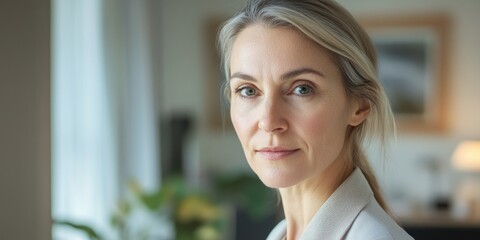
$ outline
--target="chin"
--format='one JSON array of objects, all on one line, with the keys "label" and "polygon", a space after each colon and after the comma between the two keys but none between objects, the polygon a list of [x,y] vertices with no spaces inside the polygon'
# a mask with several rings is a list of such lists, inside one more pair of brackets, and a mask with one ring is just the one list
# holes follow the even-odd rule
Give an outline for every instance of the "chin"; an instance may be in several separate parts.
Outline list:
[{"label": "chin", "polygon": [[257,175],[263,183],[266,186],[270,188],[287,188],[292,186],[298,183],[294,178],[285,176],[281,176],[281,175],[277,173],[278,174],[273,174],[269,176],[266,176],[257,174]]}]

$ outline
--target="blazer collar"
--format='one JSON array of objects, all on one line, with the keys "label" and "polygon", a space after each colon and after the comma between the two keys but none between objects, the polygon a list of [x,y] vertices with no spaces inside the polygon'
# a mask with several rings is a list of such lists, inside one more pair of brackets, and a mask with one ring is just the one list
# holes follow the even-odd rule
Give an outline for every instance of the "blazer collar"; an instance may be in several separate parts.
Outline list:
[{"label": "blazer collar", "polygon": [[314,239],[337,239],[342,239],[359,213],[373,197],[373,193],[365,177],[359,168],[356,168],[351,174],[335,191],[320,208],[314,216],[301,236],[301,240]]},{"label": "blazer collar", "polygon": [[[335,191],[327,200],[316,213],[302,235],[300,240],[319,239],[331,239],[333,240],[342,239],[348,231],[353,222],[362,209],[369,203],[373,197],[373,193],[365,177],[359,168],[356,168],[351,174]],[[277,240],[282,239],[286,236],[287,225],[285,219],[272,230],[266,240]]]}]

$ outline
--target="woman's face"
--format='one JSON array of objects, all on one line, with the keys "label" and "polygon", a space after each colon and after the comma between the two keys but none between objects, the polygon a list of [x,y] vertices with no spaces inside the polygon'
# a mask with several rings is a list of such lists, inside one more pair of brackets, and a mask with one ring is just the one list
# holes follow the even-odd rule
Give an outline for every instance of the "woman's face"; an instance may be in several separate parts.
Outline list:
[{"label": "woman's face", "polygon": [[367,111],[362,110],[359,102],[348,98],[343,86],[341,73],[328,51],[293,29],[287,28],[271,28],[258,24],[246,27],[238,36],[233,45],[230,64],[231,118],[249,164],[253,170],[267,186],[277,188],[289,187],[304,181],[313,180],[337,169],[334,165],[345,160],[342,153],[348,128],[359,124],[366,117]]}]

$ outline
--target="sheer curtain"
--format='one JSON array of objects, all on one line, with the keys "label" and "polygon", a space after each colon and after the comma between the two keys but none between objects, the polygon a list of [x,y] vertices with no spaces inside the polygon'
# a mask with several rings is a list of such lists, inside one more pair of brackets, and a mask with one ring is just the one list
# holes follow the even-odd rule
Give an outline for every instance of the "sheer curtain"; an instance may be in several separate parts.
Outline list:
[{"label": "sheer curtain", "polygon": [[[108,239],[118,238],[110,225],[110,216],[119,199],[124,195],[126,182],[131,179],[136,179],[144,188],[152,188],[157,186],[159,178],[157,124],[153,91],[155,83],[151,68],[151,37],[147,1],[53,0],[52,5],[53,61],[52,104],[52,214],[54,219],[71,221],[92,226]],[[53,230],[54,239],[87,239],[81,233],[65,227],[55,226]]]}]

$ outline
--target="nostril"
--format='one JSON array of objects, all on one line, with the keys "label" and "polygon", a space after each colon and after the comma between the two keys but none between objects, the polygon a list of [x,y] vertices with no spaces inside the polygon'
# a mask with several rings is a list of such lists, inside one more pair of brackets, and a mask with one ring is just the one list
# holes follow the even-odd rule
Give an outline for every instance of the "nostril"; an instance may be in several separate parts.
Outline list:
[{"label": "nostril", "polygon": [[288,127],[287,122],[285,117],[282,113],[284,109],[281,102],[281,99],[278,99],[278,96],[270,94],[270,95],[265,97],[262,103],[263,106],[258,109],[262,109],[262,110],[259,116],[259,120],[258,125],[259,129],[269,133],[285,131]]},{"label": "nostril", "polygon": [[272,118],[273,117],[269,117],[267,118],[262,118],[259,122],[258,127],[262,130],[269,133],[279,132],[283,132],[284,131],[288,128],[288,125],[286,120],[280,117]]}]

